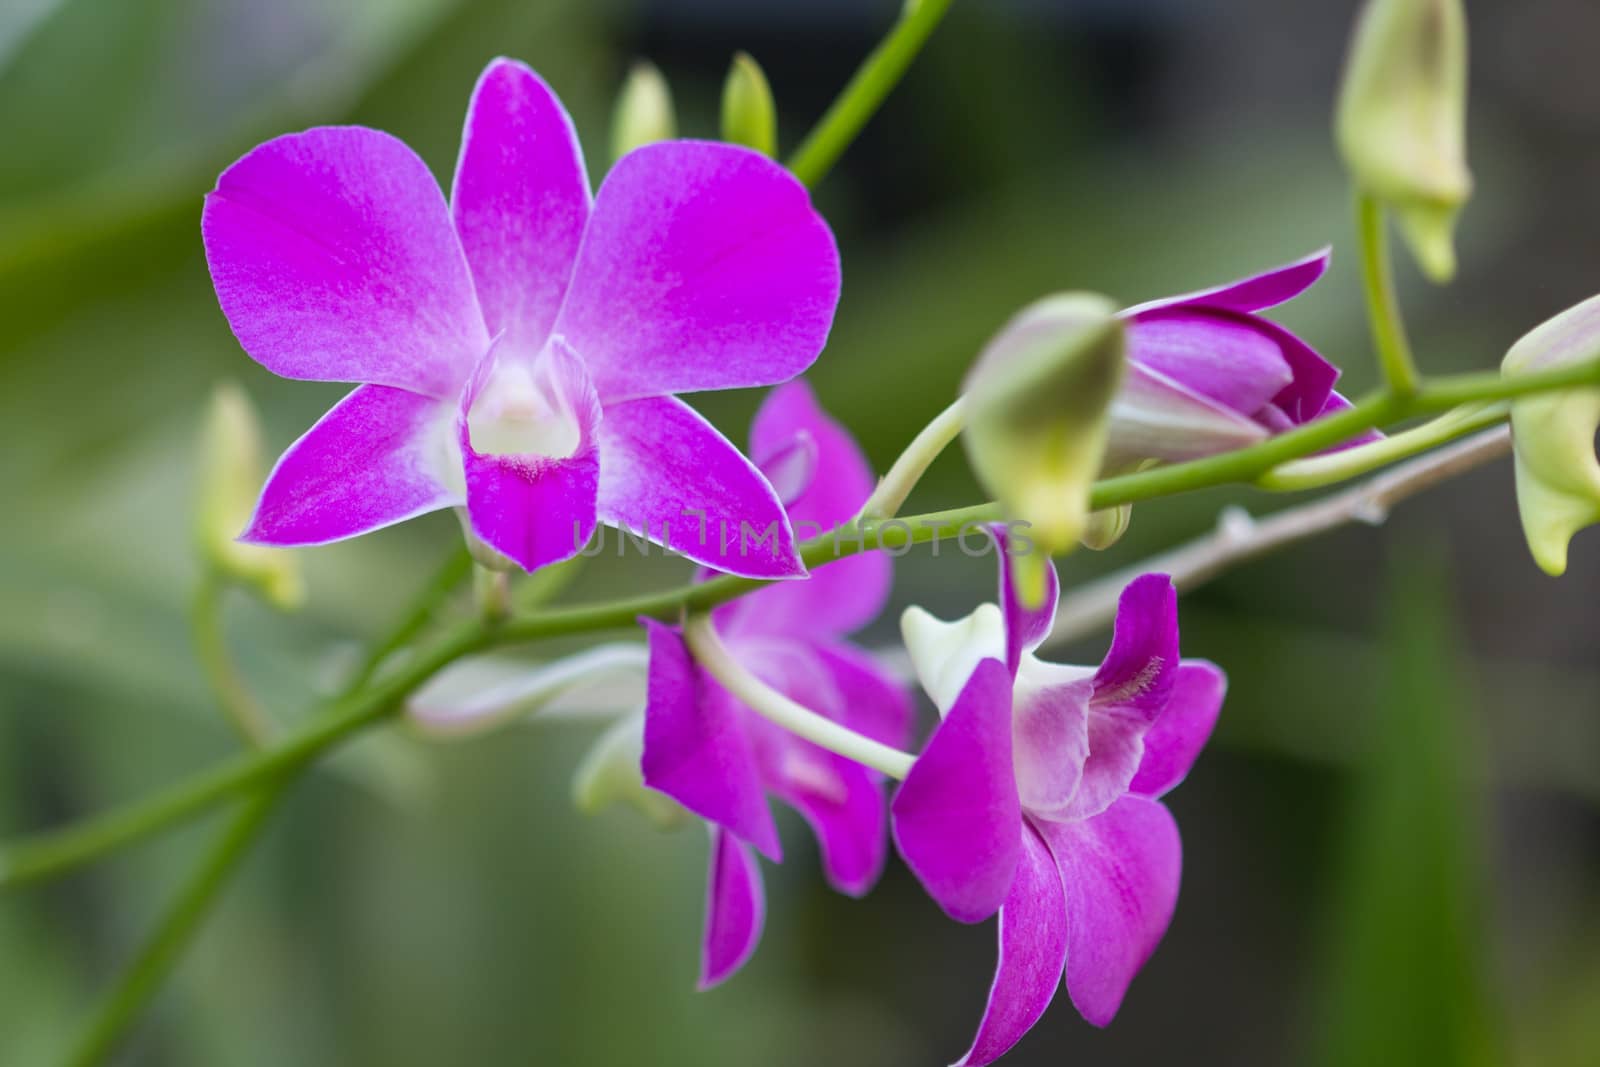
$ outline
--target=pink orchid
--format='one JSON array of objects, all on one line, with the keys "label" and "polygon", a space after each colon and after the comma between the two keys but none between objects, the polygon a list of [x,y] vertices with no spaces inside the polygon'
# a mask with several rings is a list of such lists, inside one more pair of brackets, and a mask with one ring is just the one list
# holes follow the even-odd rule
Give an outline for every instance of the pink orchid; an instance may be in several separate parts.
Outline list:
[{"label": "pink orchid", "polygon": [[1184,778],[1214,726],[1226,688],[1223,673],[1208,662],[1179,660],[1175,591],[1166,575],[1146,575],[1131,583],[1122,594],[1111,649],[1098,669],[1041,663],[1033,654],[1050,630],[1059,587],[1052,567],[1044,606],[1027,610],[1014,597],[1002,538],[1001,609],[989,604],[959,623],[943,623],[913,608],[905,619],[907,644],[923,682],[944,716],[892,802],[894,838],[908,865],[943,909],[961,922],[977,922],[999,912],[1000,959],[978,1036],[960,1064],[988,1064],[1009,1049],[1041,1016],[1063,979],[1074,1005],[1089,1022],[1104,1026],[1115,1016],[1130,982],[1163,937],[1177,902],[1182,850],[1175,822],[1159,798]]},{"label": "pink orchid", "polygon": [[[285,453],[269,478],[244,540],[271,545],[311,545],[350,537],[441,508],[460,507],[476,539],[528,570],[575,555],[601,521],[634,531],[704,564],[755,577],[803,574],[782,505],[757,467],[673,393],[774,384],[804,372],[824,346],[839,295],[839,263],[834,240],[798,180],[759,153],[726,144],[678,141],[646,145],[617,162],[593,199],[571,121],[550,88],[525,66],[502,58],[488,65],[472,96],[449,203],[420,157],[386,133],[359,127],[318,128],[266,142],[224,171],[206,202],[202,225],[208,262],[223,312],[248,355],[284,377],[361,383]],[[751,553],[705,535],[708,522],[777,532]]]},{"label": "pink orchid", "polygon": [[[650,664],[642,767],[646,782],[710,822],[712,843],[700,985],[707,988],[734,974],[755,949],[763,923],[763,887],[753,848],[775,862],[781,859],[780,843],[766,794],[776,794],[808,820],[817,837],[826,875],[835,889],[861,896],[877,881],[887,854],[886,816],[881,774],[792,736],[742,704],[695,663],[677,628],[644,619],[649,634]],[[911,719],[910,695],[867,654],[842,638],[875,619],[889,597],[892,561],[878,552],[827,563],[805,581],[770,585],[717,610],[712,621],[726,647],[762,681],[805,706],[885,745],[903,745]],[[818,406],[808,386],[798,381],[774,390],[754,420],[750,450],[784,495],[794,525],[826,530],[851,519],[873,489],[873,475],[851,436]]]},{"label": "pink orchid", "polygon": [[1350,405],[1333,388],[1341,372],[1296,335],[1258,313],[1302,294],[1325,273],[1331,255],[1326,248],[1303,259],[1212,289],[1153,301],[1121,312],[1127,328],[1127,375],[1112,408],[1107,469],[1126,469],[1148,459],[1183,461],[1244,447]]}]

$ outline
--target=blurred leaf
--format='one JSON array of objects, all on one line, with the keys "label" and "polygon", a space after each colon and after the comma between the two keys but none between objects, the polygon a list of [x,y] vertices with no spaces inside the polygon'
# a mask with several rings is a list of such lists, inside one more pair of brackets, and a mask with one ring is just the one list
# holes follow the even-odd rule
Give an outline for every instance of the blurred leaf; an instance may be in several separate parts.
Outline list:
[{"label": "blurred leaf", "polygon": [[1479,844],[1480,816],[1468,783],[1473,778],[1475,716],[1438,556],[1412,552],[1391,570],[1387,646],[1369,726],[1367,764],[1354,789],[1344,863],[1337,887],[1329,987],[1322,1008],[1322,1042],[1315,1059],[1329,1067],[1377,1064],[1426,1064],[1432,1067],[1484,1067],[1504,1061],[1486,990],[1484,951],[1488,917]]}]

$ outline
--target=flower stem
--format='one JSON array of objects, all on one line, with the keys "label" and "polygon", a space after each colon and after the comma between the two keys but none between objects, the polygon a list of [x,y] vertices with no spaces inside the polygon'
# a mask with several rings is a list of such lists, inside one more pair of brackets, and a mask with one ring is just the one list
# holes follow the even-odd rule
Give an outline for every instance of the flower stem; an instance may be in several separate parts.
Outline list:
[{"label": "flower stem", "polygon": [[433,620],[438,609],[473,570],[473,559],[465,544],[460,544],[451,552],[421,589],[397,622],[379,639],[372,643],[361,663],[345,687],[347,693],[362,689],[378,671],[389,657],[414,640]]},{"label": "flower stem", "polygon": [[789,169],[808,187],[814,186],[827,174],[839,157],[899,81],[949,8],[953,0],[906,0],[901,15],[887,36],[869,56],[788,161]]},{"label": "flower stem", "polygon": [[1509,403],[1505,401],[1481,401],[1463,405],[1420,426],[1371,443],[1342,451],[1289,462],[1266,472],[1257,482],[1261,487],[1277,491],[1299,491],[1341,482],[1401,459],[1416,455],[1479,429],[1505,421],[1509,413]]},{"label": "flower stem", "polygon": [[965,397],[959,397],[925,426],[886,473],[859,512],[858,520],[887,519],[894,516],[931,465],[944,450],[963,430],[965,423]]},{"label": "flower stem", "polygon": [[206,566],[202,573],[192,601],[192,633],[196,652],[207,680],[232,725],[246,743],[259,748],[270,742],[273,730],[271,721],[245,682],[227,648],[222,614],[223,600],[228,585],[214,567]]},{"label": "flower stem", "polygon": [[1420,382],[1405,329],[1394,285],[1384,211],[1379,201],[1369,194],[1362,193],[1357,196],[1357,212],[1363,282],[1374,343],[1382,373],[1391,391],[1398,396],[1408,396],[1416,390]]},{"label": "flower stem", "polygon": [[234,815],[213,848],[189,880],[153,934],[95,1014],[66,1061],[72,1067],[92,1067],[105,1061],[175,966],[189,942],[270,816],[287,781],[283,781],[247,799]]},{"label": "flower stem", "polygon": [[716,633],[710,615],[690,617],[684,627],[684,637],[699,664],[744,704],[782,728],[805,740],[896,779],[905,779],[914,761],[913,756],[859,734],[797,703],[758,679],[730,654]]}]

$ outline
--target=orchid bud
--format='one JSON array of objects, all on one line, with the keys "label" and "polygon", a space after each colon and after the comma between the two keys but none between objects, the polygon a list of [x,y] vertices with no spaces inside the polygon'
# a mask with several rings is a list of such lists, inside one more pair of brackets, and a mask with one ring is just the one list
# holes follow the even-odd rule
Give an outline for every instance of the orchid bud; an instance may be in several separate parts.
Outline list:
[{"label": "orchid bud", "polygon": [[668,84],[659,69],[648,61],[640,60],[635,62],[618,96],[613,114],[611,145],[614,160],[645,144],[672,139],[676,134],[675,112]]},{"label": "orchid bud", "polygon": [[574,805],[585,814],[595,814],[615,802],[627,802],[661,830],[673,829],[686,823],[688,812],[667,795],[645,785],[641,765],[643,749],[644,715],[640,712],[622,718],[600,736],[575,770],[573,784]]},{"label": "orchid bud", "polygon": [[1337,139],[1346,164],[1359,186],[1394,210],[1400,229],[1424,273],[1435,282],[1446,282],[1455,274],[1453,232],[1457,215],[1471,193],[1472,181],[1465,159],[1465,124],[1467,81],[1467,31],[1461,0],[1369,0],[1359,19],[1347,61],[1336,119]]},{"label": "orchid bud", "polygon": [[969,459],[980,482],[997,497],[1006,515],[1029,523],[1028,535],[1045,555],[1063,552],[1076,544],[1089,524],[1089,491],[1105,456],[1110,405],[1122,379],[1124,367],[1124,328],[1111,301],[1094,294],[1070,293],[1046,297],[1018,313],[987,346],[966,378],[967,426],[964,436]]},{"label": "orchid bud", "polygon": [[196,534],[199,551],[209,567],[253,590],[274,607],[286,611],[296,609],[304,600],[304,588],[297,562],[287,550],[239,542],[238,536],[249,525],[264,478],[260,431],[257,416],[242,388],[227,382],[214,389],[200,442],[201,466]]},{"label": "orchid bud", "polygon": [[1083,546],[1095,551],[1103,551],[1112,547],[1124,536],[1131,524],[1132,504],[1125,504],[1117,507],[1095,511],[1090,516],[1080,542]]},{"label": "orchid bud", "polygon": [[769,84],[759,64],[747,53],[739,52],[734,57],[724,84],[721,111],[722,137],[724,141],[747,146],[769,157],[777,155],[777,119],[775,105]]},{"label": "orchid bud", "polygon": [[[1600,460],[1596,454],[1596,434],[1600,427],[1600,390],[1600,386],[1529,395],[1512,402],[1511,417],[1514,438],[1517,498],[1526,539],[1536,563],[1549,574],[1559,576],[1566,570],[1569,540],[1580,530],[1600,522]],[[1501,368],[1507,376],[1567,366],[1600,358],[1600,296],[1596,296],[1550,319],[1520,339],[1506,355]]]}]

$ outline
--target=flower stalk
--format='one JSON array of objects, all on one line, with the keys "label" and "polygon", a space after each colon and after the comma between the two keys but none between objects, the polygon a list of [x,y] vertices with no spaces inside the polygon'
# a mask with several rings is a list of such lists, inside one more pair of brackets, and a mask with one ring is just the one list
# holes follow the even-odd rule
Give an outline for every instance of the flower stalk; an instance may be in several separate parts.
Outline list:
[{"label": "flower stalk", "polygon": [[1419,377],[1405,329],[1394,284],[1384,208],[1376,196],[1361,192],[1357,198],[1357,212],[1363,284],[1374,344],[1381,370],[1390,390],[1397,395],[1406,396],[1418,389]]},{"label": "flower stalk", "polygon": [[684,625],[684,638],[699,664],[731,693],[768,720],[802,739],[896,779],[904,779],[914,762],[913,756],[865,737],[795,702],[764,683],[735,659],[720,641],[709,614],[691,617]]},{"label": "flower stalk", "polygon": [[966,397],[958,398],[931,420],[916,436],[881,479],[873,493],[861,510],[858,520],[881,520],[894,517],[931,465],[960,434],[966,423]]}]

